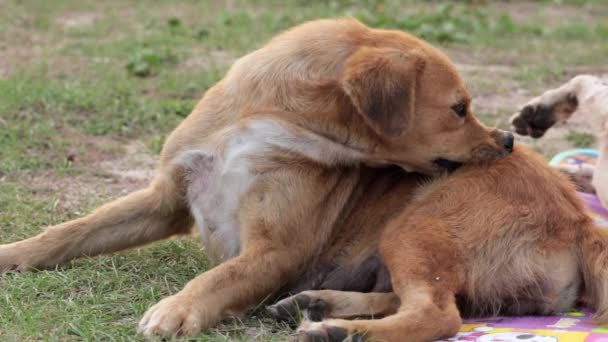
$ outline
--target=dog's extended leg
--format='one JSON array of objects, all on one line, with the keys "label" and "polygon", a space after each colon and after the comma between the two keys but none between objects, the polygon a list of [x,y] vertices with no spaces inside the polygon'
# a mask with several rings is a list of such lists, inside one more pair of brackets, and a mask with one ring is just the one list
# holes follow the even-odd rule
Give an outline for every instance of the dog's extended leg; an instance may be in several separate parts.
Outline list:
[{"label": "dog's extended leg", "polygon": [[294,255],[293,251],[282,247],[275,247],[268,241],[250,245],[241,255],[229,260],[193,279],[177,294],[166,298],[150,308],[143,317],[139,325],[139,331],[147,336],[159,335],[166,336],[184,335],[191,336],[217,324],[229,312],[241,311],[249,306],[259,302],[282,285],[282,280],[287,278],[301,266],[301,256]]},{"label": "dog's extended leg", "polygon": [[48,268],[81,256],[89,256],[116,251],[158,240],[176,234],[189,232],[193,222],[189,212],[176,191],[173,181],[158,178],[147,188],[133,193],[100,207],[87,216],[47,228],[43,233],[25,240],[0,246],[0,273],[12,270],[25,270],[33,268]]},{"label": "dog's extended leg", "polygon": [[304,321],[298,329],[301,341],[322,341],[335,342],[347,340],[349,335],[353,341],[366,339],[391,342],[395,341],[428,342],[450,337],[457,333],[461,325],[461,318],[455,302],[454,294],[449,292],[441,293],[440,299],[436,292],[442,292],[441,288],[436,288],[422,281],[417,283],[413,278],[411,283],[398,292],[403,301],[396,314],[381,319],[357,320],[330,319],[319,322]]},{"label": "dog's extended leg", "polygon": [[320,253],[341,213],[358,178],[356,170],[346,170],[342,173],[323,169],[308,168],[306,173],[297,172],[297,164],[294,171],[285,166],[259,176],[250,190],[241,198],[238,212],[242,248],[239,255],[198,276],[187,284],[182,291],[161,301],[149,309],[140,322],[139,329],[144,335],[161,335],[165,336],[186,335],[191,336],[216,324],[229,313],[240,312],[258,303],[301,274],[305,266]]},{"label": "dog's extended leg", "polygon": [[273,305],[268,307],[269,312],[278,320],[296,321],[301,317],[308,320],[315,321],[319,321],[324,318],[382,317],[396,313],[400,305],[399,297],[394,293],[368,293],[344,291],[325,290],[305,291],[284,299]]}]

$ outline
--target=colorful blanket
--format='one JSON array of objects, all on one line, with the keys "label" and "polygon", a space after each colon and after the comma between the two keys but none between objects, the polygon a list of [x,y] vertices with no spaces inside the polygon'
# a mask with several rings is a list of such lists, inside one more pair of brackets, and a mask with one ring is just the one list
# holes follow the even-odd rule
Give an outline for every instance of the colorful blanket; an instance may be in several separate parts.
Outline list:
[{"label": "colorful blanket", "polygon": [[[458,335],[445,341],[505,342],[608,342],[608,326],[597,326],[590,322],[592,312],[583,309],[553,316],[501,317],[486,319],[465,320],[463,327]],[[596,150],[578,149],[557,154],[549,164],[554,166],[564,163],[577,165],[583,163],[595,164],[598,155]],[[590,214],[599,226],[608,228],[608,210],[602,207],[596,195],[581,192],[580,195],[585,202]]]},{"label": "colorful blanket", "polygon": [[608,342],[608,326],[598,326],[589,322],[592,314],[589,310],[578,310],[554,316],[536,316],[509,318],[498,317],[500,318],[467,320],[458,335],[446,341],[504,342]]},{"label": "colorful blanket", "polygon": [[[549,163],[551,166],[568,165],[580,165],[584,164],[597,165],[598,151],[591,149],[575,149],[562,152],[553,157]],[[602,207],[598,197],[594,194],[579,192],[579,194],[586,204],[588,209],[589,214],[596,222],[600,227],[608,228],[608,210]]]}]

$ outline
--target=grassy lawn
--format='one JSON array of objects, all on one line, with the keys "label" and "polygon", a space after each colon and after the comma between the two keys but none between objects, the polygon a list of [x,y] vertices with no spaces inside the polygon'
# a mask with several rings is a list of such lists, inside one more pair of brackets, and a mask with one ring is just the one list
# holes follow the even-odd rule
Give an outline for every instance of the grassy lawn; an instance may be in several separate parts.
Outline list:
[{"label": "grassy lawn", "polygon": [[[475,110],[486,124],[507,127],[508,116],[531,97],[580,73],[607,74],[608,2],[574,0],[525,2],[463,1],[456,2],[379,0],[289,1],[236,0],[230,1],[84,1],[80,0],[34,1],[0,0],[0,219],[0,243],[11,242],[35,234],[43,228],[84,214],[103,202],[144,186],[149,180],[165,136],[184,118],[206,89],[219,80],[232,62],[239,56],[263,44],[271,35],[307,19],[352,15],[371,25],[409,30],[435,43],[456,61],[476,97]],[[167,241],[116,255],[75,261],[58,271],[0,275],[0,341],[45,340],[139,340],[134,327],[146,309],[166,295],[177,292],[185,282],[208,267],[202,247],[195,238]],[[245,340],[276,341],[292,338],[292,331],[269,320],[262,310],[255,310],[247,318],[228,320],[218,328],[200,337],[199,341],[222,341]],[[548,155],[567,147],[594,144],[591,128],[583,124],[557,132],[534,145]]]}]

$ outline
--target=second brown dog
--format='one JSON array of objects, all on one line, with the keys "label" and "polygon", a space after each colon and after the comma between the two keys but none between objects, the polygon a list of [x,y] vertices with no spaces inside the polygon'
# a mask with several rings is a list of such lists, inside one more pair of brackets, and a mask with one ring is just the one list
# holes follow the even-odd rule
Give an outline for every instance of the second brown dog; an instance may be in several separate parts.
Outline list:
[{"label": "second brown dog", "polygon": [[[608,231],[596,227],[588,216],[571,183],[560,172],[549,167],[542,157],[522,146],[516,146],[514,152],[504,159],[485,166],[466,166],[447,177],[419,187],[418,193],[402,213],[385,227],[379,241],[372,235],[359,238],[377,248],[391,276],[393,293],[368,293],[325,290],[307,291],[279,302],[270,309],[276,316],[284,316],[302,309],[308,318],[330,317],[345,318],[364,316],[387,316],[377,320],[357,320],[329,319],[319,322],[304,321],[299,328],[305,341],[342,341],[348,334],[356,334],[376,341],[431,341],[450,337],[457,333],[461,325],[461,315],[474,316],[541,314],[557,313],[572,307],[580,299],[597,310],[595,318],[600,322],[608,322]],[[408,198],[409,191],[397,188],[395,192],[402,191],[403,198]]]}]

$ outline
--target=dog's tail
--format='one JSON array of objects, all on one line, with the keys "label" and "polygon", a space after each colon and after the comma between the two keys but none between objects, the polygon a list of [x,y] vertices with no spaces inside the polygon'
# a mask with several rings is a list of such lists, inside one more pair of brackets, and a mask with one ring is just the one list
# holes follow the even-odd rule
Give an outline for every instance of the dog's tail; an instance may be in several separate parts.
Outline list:
[{"label": "dog's tail", "polygon": [[585,299],[596,311],[594,318],[598,323],[608,323],[608,230],[592,226],[582,231],[581,243],[579,245],[580,262],[585,284]]}]

